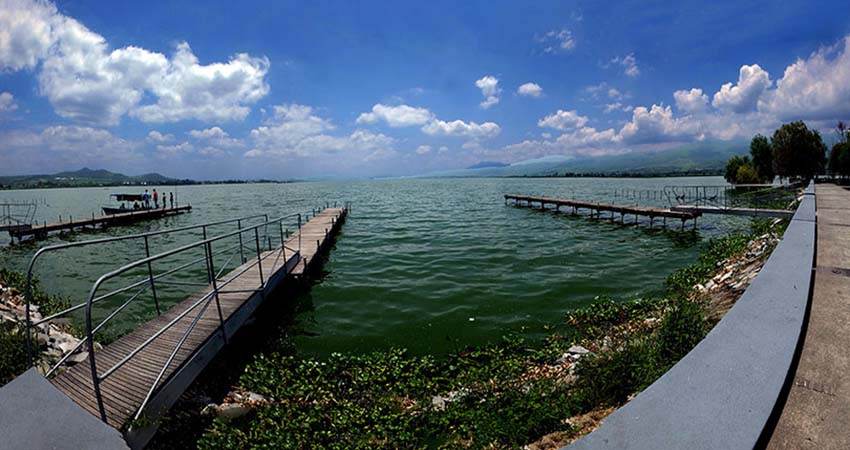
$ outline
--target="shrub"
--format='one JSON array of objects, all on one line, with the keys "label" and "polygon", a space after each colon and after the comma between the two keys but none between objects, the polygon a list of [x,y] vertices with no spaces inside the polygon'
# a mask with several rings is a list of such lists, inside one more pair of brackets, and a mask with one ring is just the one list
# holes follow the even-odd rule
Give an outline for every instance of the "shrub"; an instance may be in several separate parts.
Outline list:
[{"label": "shrub", "polygon": [[26,346],[25,336],[21,327],[9,322],[0,323],[0,386],[4,385],[23,372],[29,367]]}]

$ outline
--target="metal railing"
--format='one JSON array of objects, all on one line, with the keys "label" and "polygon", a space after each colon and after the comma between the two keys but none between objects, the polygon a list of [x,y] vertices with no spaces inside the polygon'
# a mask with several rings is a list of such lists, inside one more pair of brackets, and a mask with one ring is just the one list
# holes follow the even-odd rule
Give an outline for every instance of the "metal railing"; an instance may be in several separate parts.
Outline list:
[{"label": "metal railing", "polygon": [[[274,256],[270,274],[274,272],[282,257],[285,271],[296,266],[301,256],[301,232],[302,214],[292,214],[217,236],[211,237],[132,262],[99,277],[92,287],[85,305],[86,344],[90,350],[94,348],[96,333],[110,320],[141,294],[138,290],[95,327],[92,315],[92,308],[95,303],[144,284],[152,287],[154,281],[198,262],[198,259],[156,275],[150,274],[147,280],[131,284],[99,296],[98,291],[104,283],[136,268],[149,268],[153,263],[198,249],[202,249],[204,254],[200,261],[204,261],[207,283],[187,283],[191,285],[201,285],[207,288],[204,293],[122,358],[102,373],[98,373],[95,352],[89,351],[88,356],[96,401],[101,419],[107,423],[107,418],[101,388],[102,383],[159,337],[196,311],[149,388],[134,418],[138,419],[148,402],[191,333],[214,302],[223,340],[227,342],[224,317],[221,310],[220,294],[258,292],[265,296],[266,281],[262,262]],[[219,280],[223,269],[216,273],[215,256],[238,247],[244,262],[237,271],[224,280]],[[241,275],[256,267],[259,274],[259,283],[256,288],[229,290],[224,289]],[[297,218],[297,238],[288,246],[289,232],[284,227],[285,221]],[[260,229],[267,231],[270,226],[278,228],[280,246],[272,250],[272,237],[265,231],[261,239]],[[213,245],[229,238],[238,238],[238,246],[228,246],[216,252]],[[246,260],[244,253],[244,233],[249,233],[247,240],[253,240],[252,256]]]},{"label": "metal railing", "polygon": [[[171,229],[144,233],[59,244],[42,247],[34,254],[29,263],[26,276],[25,294],[26,346],[30,366],[33,365],[32,329],[40,325],[65,316],[84,307],[85,303],[75,305],[41,319],[35,322],[31,321],[32,283],[35,264],[43,255],[72,248],[86,247],[94,245],[109,244],[120,241],[143,240],[145,248],[145,256],[150,258],[150,237],[179,233],[194,230],[201,229],[203,238],[207,238],[208,229],[216,226],[235,223],[238,229],[242,229],[243,223],[262,218],[264,222],[268,221],[268,214],[257,214],[237,218],[217,221]],[[154,278],[152,268],[148,266],[148,276],[146,282],[139,282],[119,292],[124,292],[135,287],[143,286],[141,290],[135,295],[140,295],[150,286],[153,293],[155,308],[158,314],[162,313],[155,290],[154,281],[167,275],[162,274]],[[80,340],[71,351],[66,353],[45,375],[50,375],[81,347],[83,340]],[[244,253],[241,258],[244,263]]]}]

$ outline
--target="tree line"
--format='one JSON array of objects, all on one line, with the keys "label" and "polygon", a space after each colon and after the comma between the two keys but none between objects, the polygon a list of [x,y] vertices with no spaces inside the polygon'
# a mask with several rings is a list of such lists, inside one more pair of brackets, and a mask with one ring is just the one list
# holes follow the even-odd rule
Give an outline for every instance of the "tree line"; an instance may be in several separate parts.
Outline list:
[{"label": "tree line", "polygon": [[824,173],[826,166],[827,147],[818,131],[809,129],[802,120],[781,125],[769,138],[758,133],[750,142],[750,155],[734,156],[727,162],[724,178],[731,183],[740,184],[771,183],[776,176],[791,180],[809,180],[820,174]]}]

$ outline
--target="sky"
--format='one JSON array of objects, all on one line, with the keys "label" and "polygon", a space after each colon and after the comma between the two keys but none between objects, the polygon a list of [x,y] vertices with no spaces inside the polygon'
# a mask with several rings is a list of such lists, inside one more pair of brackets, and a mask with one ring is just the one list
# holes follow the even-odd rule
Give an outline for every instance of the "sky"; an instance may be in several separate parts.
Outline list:
[{"label": "sky", "polygon": [[748,140],[756,133],[769,134],[784,121],[801,120],[828,135],[838,120],[850,120],[850,2],[794,1],[545,1],[311,2],[203,1],[66,1],[0,0],[0,175],[37,174],[91,167],[136,174],[155,172],[174,177],[201,179],[303,178],[401,176],[465,167],[483,161],[516,162],[552,155],[582,157],[657,150],[696,141]]}]

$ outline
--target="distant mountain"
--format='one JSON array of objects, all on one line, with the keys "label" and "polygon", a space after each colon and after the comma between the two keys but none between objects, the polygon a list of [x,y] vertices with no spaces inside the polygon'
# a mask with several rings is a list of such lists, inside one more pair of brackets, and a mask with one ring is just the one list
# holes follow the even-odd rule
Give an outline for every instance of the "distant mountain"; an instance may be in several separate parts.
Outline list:
[{"label": "distant mountain", "polygon": [[130,176],[101,169],[84,168],[76,171],[69,171],[52,174],[39,175],[7,176],[0,177],[0,186],[6,188],[60,187],[106,186],[129,185],[176,184],[192,184],[192,180],[180,180],[167,177],[157,173],[152,173],[136,176]]},{"label": "distant mountain", "polygon": [[488,161],[484,161],[470,166],[466,169],[477,169],[495,167],[505,167],[511,165],[507,163]]},{"label": "distant mountain", "polygon": [[462,169],[430,173],[424,176],[443,177],[484,177],[594,175],[610,176],[615,175],[651,176],[720,173],[731,156],[748,153],[748,143],[743,141],[709,141],[687,144],[661,151],[635,151],[618,155],[591,157],[577,157],[554,155],[514,163],[506,166]]}]

